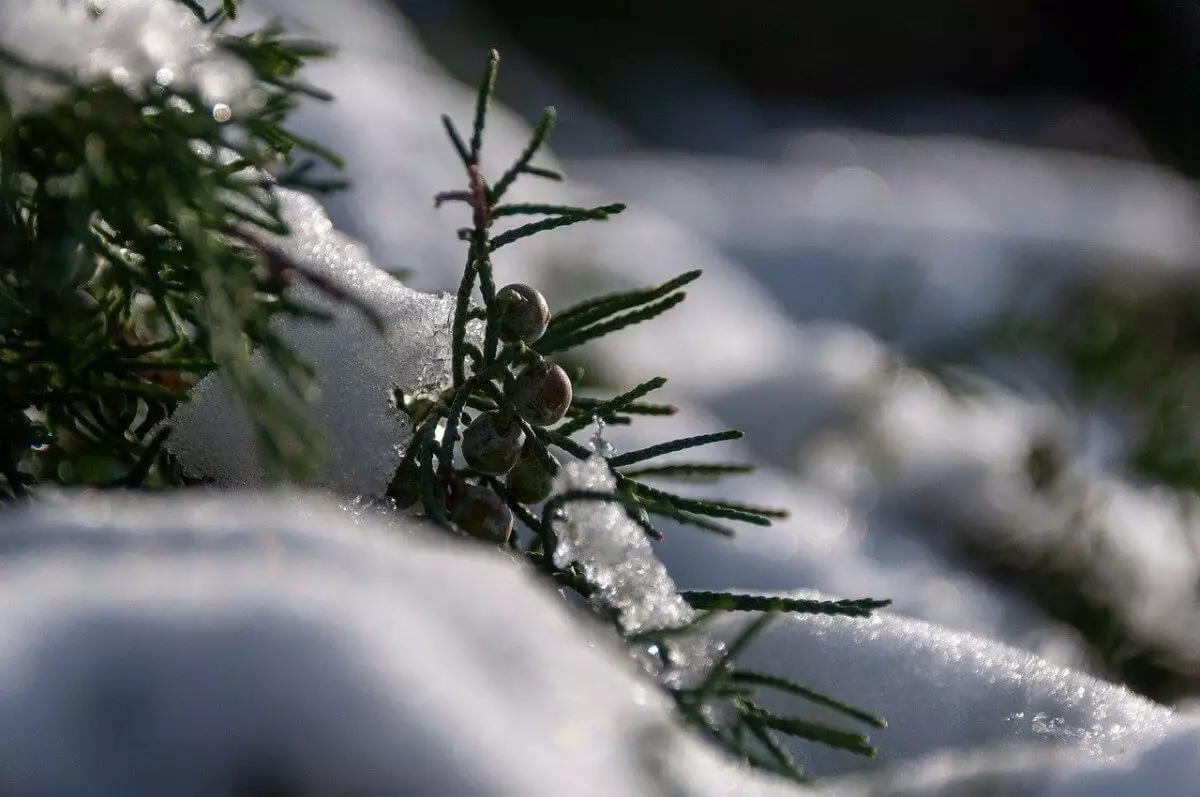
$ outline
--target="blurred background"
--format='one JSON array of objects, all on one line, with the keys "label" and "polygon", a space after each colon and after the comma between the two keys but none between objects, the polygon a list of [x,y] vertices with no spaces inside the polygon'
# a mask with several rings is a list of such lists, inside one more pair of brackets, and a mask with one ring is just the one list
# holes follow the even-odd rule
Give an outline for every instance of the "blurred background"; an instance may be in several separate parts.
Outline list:
[{"label": "blurred background", "polygon": [[1200,12],[1194,4],[1151,0],[976,0],[970,3],[819,0],[667,0],[578,4],[547,0],[355,0],[338,4],[265,0],[246,4],[291,18],[342,47],[341,57],[313,71],[312,80],[337,94],[335,105],[306,111],[307,131],[346,156],[354,189],[328,201],[335,223],[363,239],[381,262],[411,268],[416,288],[451,290],[462,263],[451,218],[433,213],[430,196],[461,181],[436,119],[444,111],[464,120],[489,47],[504,55],[498,97],[512,113],[497,120],[487,152],[511,159],[543,104],[557,105],[560,121],[551,144],[571,180],[565,188],[525,187],[544,201],[549,190],[631,204],[625,217],[512,255],[502,281],[534,281],[558,302],[703,267],[707,276],[673,319],[584,354],[589,388],[602,393],[663,372],[693,417],[748,430],[746,454],[764,466],[770,497],[792,506],[793,521],[728,549],[665,543],[661,552],[682,586],[865,590],[910,613],[1005,640],[1175,704],[1200,694],[1200,407],[1200,215],[1193,178],[1200,169]]}]

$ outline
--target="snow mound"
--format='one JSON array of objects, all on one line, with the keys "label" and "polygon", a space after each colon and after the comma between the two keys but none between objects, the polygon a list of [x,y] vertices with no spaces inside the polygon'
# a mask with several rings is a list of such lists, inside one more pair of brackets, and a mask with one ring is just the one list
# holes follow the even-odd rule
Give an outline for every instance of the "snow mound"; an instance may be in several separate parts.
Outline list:
[{"label": "snow mound", "polygon": [[95,497],[7,512],[0,542],[0,790],[7,794],[67,797],[260,793],[551,797],[569,783],[574,796],[660,793],[668,782],[695,795],[793,794],[725,764],[675,727],[658,687],[639,676],[623,654],[573,623],[563,603],[505,555],[466,545],[425,545],[365,522],[355,527],[337,508],[287,494],[228,498],[174,496],[169,499]]},{"label": "snow mound", "polygon": [[[871,740],[878,750],[877,765],[913,759],[947,748],[961,752],[1026,742],[1065,748],[1084,758],[1108,759],[1159,739],[1175,721],[1174,712],[1138,696],[1126,689],[1050,663],[1037,656],[969,633],[953,631],[883,611],[868,619],[787,615],[777,619],[741,659],[741,666],[754,671],[786,674],[813,688],[888,719],[889,729],[871,733]],[[834,775],[863,769],[863,760],[846,753],[806,743],[796,743],[795,749],[816,775]],[[845,719],[821,709],[813,709],[814,716],[851,730]],[[781,710],[786,703],[770,703]]]},{"label": "snow mound", "polygon": [[[592,600],[614,614],[625,633],[636,634],[654,630],[681,628],[696,619],[696,613],[680,595],[665,566],[657,559],[645,531],[630,519],[624,507],[618,503],[587,500],[564,503],[552,525],[558,541],[553,556],[556,567],[565,568],[574,562],[597,590]],[[643,663],[665,683],[676,686],[692,685],[704,677],[720,648],[702,635],[689,635],[666,640],[667,651],[651,645]],[[557,497],[577,490],[615,495],[617,481],[603,456],[595,455],[586,460],[566,463],[558,474],[554,493]]]},{"label": "snow mound", "polygon": [[[325,298],[310,287],[298,286],[296,297],[333,315],[332,322],[281,318],[277,322],[280,335],[304,359],[319,366],[312,415],[326,436],[327,453],[319,483],[344,495],[381,495],[399,459],[398,449],[411,432],[409,419],[392,406],[392,389],[397,386],[408,393],[438,391],[448,385],[453,296],[420,293],[409,288],[371,262],[363,246],[334,229],[320,204],[307,194],[276,188],[290,237],[263,237],[264,241],[369,306],[385,323],[383,335],[359,309]],[[181,406],[172,419],[173,432],[167,444],[187,471],[225,485],[242,486],[261,484],[264,476],[249,416],[234,399],[219,374],[211,374],[194,389],[190,403]],[[268,369],[262,354],[254,360],[277,390],[283,388],[283,376]]]},{"label": "snow mound", "polygon": [[1060,750],[1026,747],[965,757],[943,754],[873,777],[831,781],[821,792],[829,797],[965,797],[985,794],[989,797],[1131,797],[1149,793],[1161,797],[1191,797],[1200,778],[1200,728],[1194,718],[1177,723],[1171,734],[1133,754],[1111,761],[1086,760]]}]

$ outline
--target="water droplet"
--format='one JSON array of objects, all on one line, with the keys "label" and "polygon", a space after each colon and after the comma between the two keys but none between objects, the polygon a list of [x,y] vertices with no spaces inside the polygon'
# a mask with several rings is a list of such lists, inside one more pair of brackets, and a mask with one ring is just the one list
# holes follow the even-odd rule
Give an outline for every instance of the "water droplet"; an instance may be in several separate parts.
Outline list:
[{"label": "water droplet", "polygon": [[216,103],[212,109],[212,116],[217,122],[222,123],[229,121],[233,115],[231,107],[224,103]]},{"label": "water droplet", "polygon": [[588,447],[595,453],[605,457],[611,457],[615,452],[615,447],[604,438],[604,429],[606,425],[603,419],[598,415],[593,415],[593,421],[595,425],[595,429],[588,443]]}]

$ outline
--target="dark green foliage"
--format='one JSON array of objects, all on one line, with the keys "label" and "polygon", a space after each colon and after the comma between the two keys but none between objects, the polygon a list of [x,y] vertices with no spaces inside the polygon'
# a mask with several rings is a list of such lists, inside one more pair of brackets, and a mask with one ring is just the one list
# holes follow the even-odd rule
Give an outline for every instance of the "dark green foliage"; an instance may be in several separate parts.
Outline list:
[{"label": "dark green foliage", "polygon": [[[278,475],[302,476],[315,459],[315,439],[294,400],[272,394],[248,365],[251,347],[260,346],[298,392],[311,372],[276,337],[268,324],[275,314],[310,312],[291,301],[284,289],[304,271],[264,250],[255,233],[286,233],[277,204],[261,178],[306,149],[328,160],[330,153],[294,135],[283,124],[301,96],[325,96],[295,80],[302,63],[327,51],[309,42],[286,40],[276,28],[245,35],[225,34],[219,26],[237,10],[228,0],[212,15],[196,3],[183,3],[212,28],[218,45],[252,69],[264,97],[260,108],[223,121],[193,93],[148,82],[134,94],[106,80],[84,85],[54,67],[23,61],[0,50],[0,70],[30,73],[59,86],[60,96],[52,105],[17,114],[4,96],[0,102],[0,427],[7,430],[0,456],[0,499],[20,496],[38,481],[126,485],[173,480],[156,429],[198,378],[219,365],[236,393],[253,412],[268,466]],[[302,184],[302,170],[289,177]]]},{"label": "dark green foliage", "polygon": [[[664,313],[686,297],[680,289],[701,275],[692,270],[659,286],[604,295],[554,313],[545,333],[530,345],[508,334],[501,339],[491,252],[523,238],[586,221],[604,220],[624,210],[618,203],[595,208],[532,204],[504,205],[499,200],[521,175],[549,176],[531,164],[548,137],[555,116],[548,108],[527,147],[492,188],[481,171],[479,157],[499,60],[494,51],[488,60],[477,101],[469,143],[447,116],[441,121],[466,173],[467,189],[440,192],[434,203],[462,202],[471,210],[472,226],[459,232],[468,249],[457,297],[452,338],[452,384],[441,396],[396,396],[396,405],[411,416],[415,428],[388,492],[404,507],[419,499],[425,515],[449,529],[484,538],[477,526],[497,527],[515,517],[519,531],[495,542],[523,555],[557,583],[591,599],[600,593],[574,565],[560,567],[555,561],[557,523],[570,506],[581,503],[615,504],[652,540],[663,539],[655,517],[725,536],[735,531],[718,520],[768,526],[787,512],[718,500],[691,498],[650,486],[634,477],[697,477],[708,480],[753,470],[739,463],[644,464],[659,457],[741,437],[741,432],[729,431],[672,440],[616,456],[571,439],[593,423],[628,424],[636,416],[670,415],[676,408],[641,401],[667,383],[664,378],[651,379],[612,398],[583,397],[573,390],[565,418],[547,423],[517,406],[523,377],[550,362],[546,358]],[[864,736],[795,717],[776,715],[755,702],[756,690],[766,688],[787,692],[878,727],[882,720],[781,678],[738,671],[734,662],[761,623],[732,643],[699,688],[668,687],[685,721],[746,762],[797,779],[805,776],[779,742],[779,734],[797,736],[860,753],[872,752]],[[475,412],[524,414],[522,459],[537,464],[540,477],[552,476],[560,469],[553,448],[574,459],[604,456],[618,490],[564,490],[537,506],[522,501],[489,464],[485,473],[456,461],[463,426],[491,416]],[[716,612],[755,611],[865,616],[888,601],[821,601],[715,592],[688,592],[681,596],[701,613],[690,626],[629,634],[626,641],[633,649],[667,651],[678,636],[693,633]],[[487,518],[475,518],[471,529],[455,523],[454,497],[468,490],[491,490],[498,499]],[[548,217],[493,234],[495,220],[528,215]],[[730,722],[715,723],[709,710],[716,701],[732,707]],[[482,344],[468,340],[467,323],[473,319],[485,322]],[[482,305],[473,305],[476,288]]]}]

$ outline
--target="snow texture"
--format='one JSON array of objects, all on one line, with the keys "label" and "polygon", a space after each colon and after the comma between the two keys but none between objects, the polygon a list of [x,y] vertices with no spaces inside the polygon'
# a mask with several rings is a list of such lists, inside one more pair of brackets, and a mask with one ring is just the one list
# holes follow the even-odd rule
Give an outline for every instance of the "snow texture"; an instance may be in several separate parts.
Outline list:
[{"label": "snow texture", "polygon": [[[1108,759],[1160,738],[1174,722],[1173,712],[1119,687],[1050,663],[1034,655],[968,633],[953,631],[884,611],[867,619],[786,615],[777,619],[740,659],[740,667],[765,673],[788,673],[814,689],[886,718],[890,729],[871,732],[871,741],[880,750],[874,766],[911,759],[947,748],[962,752],[1025,742],[1069,748],[1086,757]],[[807,743],[795,743],[795,750],[817,775],[843,774],[864,767],[864,761],[850,754]],[[813,708],[811,715],[852,730],[847,720],[825,710]],[[796,702],[790,698],[767,704],[779,710],[796,710]],[[734,619],[727,624],[736,629],[746,620]]]},{"label": "snow texture", "polygon": [[0,791],[15,797],[189,796],[241,793],[559,797],[566,783],[579,796],[664,793],[653,772],[679,778],[678,792],[700,797],[795,794],[728,765],[674,727],[664,698],[615,646],[572,622],[563,603],[514,560],[472,545],[422,543],[368,522],[356,527],[335,507],[296,495],[139,498],[85,495],[60,503],[6,512],[0,541]]},{"label": "snow texture", "polygon": [[[560,569],[576,563],[589,583],[598,589],[592,599],[603,608],[614,613],[625,634],[637,634],[655,630],[680,628],[695,620],[696,613],[679,594],[664,565],[656,557],[645,531],[630,519],[624,507],[618,503],[589,500],[565,501],[552,524],[558,541],[552,559]],[[701,681],[721,648],[700,633],[664,640],[665,652],[653,644],[641,661],[665,684],[685,687]],[[573,490],[615,494],[616,480],[605,458],[597,454],[585,460],[568,462],[559,470],[551,500]],[[604,442],[600,437],[597,448]]]},{"label": "snow texture", "polygon": [[[264,237],[264,241],[370,306],[386,325],[382,336],[358,308],[323,297],[312,288],[298,287],[295,294],[302,302],[334,314],[332,322],[280,318],[277,327],[283,339],[308,361],[321,364],[311,413],[326,437],[328,452],[319,483],[346,496],[382,495],[399,459],[397,448],[405,443],[411,431],[409,419],[392,406],[393,385],[409,393],[434,392],[447,386],[454,297],[415,292],[371,263],[363,246],[337,231],[317,201],[305,194],[276,188],[291,235],[285,238]],[[187,470],[229,486],[261,485],[263,474],[248,415],[237,405],[219,373],[206,377],[172,419],[173,432],[168,443]],[[277,388],[283,384],[282,377],[266,368],[265,357],[256,354],[256,361]]]},{"label": "snow texture", "polygon": [[1027,747],[970,756],[942,754],[872,777],[827,782],[820,793],[829,797],[986,797],[1124,797],[1128,795],[1154,794],[1159,797],[1191,797],[1200,774],[1200,726],[1194,717],[1179,722],[1174,730],[1156,743],[1113,761],[1086,760],[1060,750],[1049,751],[1042,747]]},{"label": "snow texture", "polygon": [[[254,78],[248,66],[232,55],[222,52],[210,33],[182,3],[165,0],[7,0],[0,5],[0,47],[32,63],[63,70],[82,84],[110,80],[137,98],[153,86],[169,86],[181,92],[195,91],[208,109],[220,103],[234,113],[255,103]],[[50,81],[7,68],[0,79],[0,87],[18,114],[54,101],[62,91]]]}]

